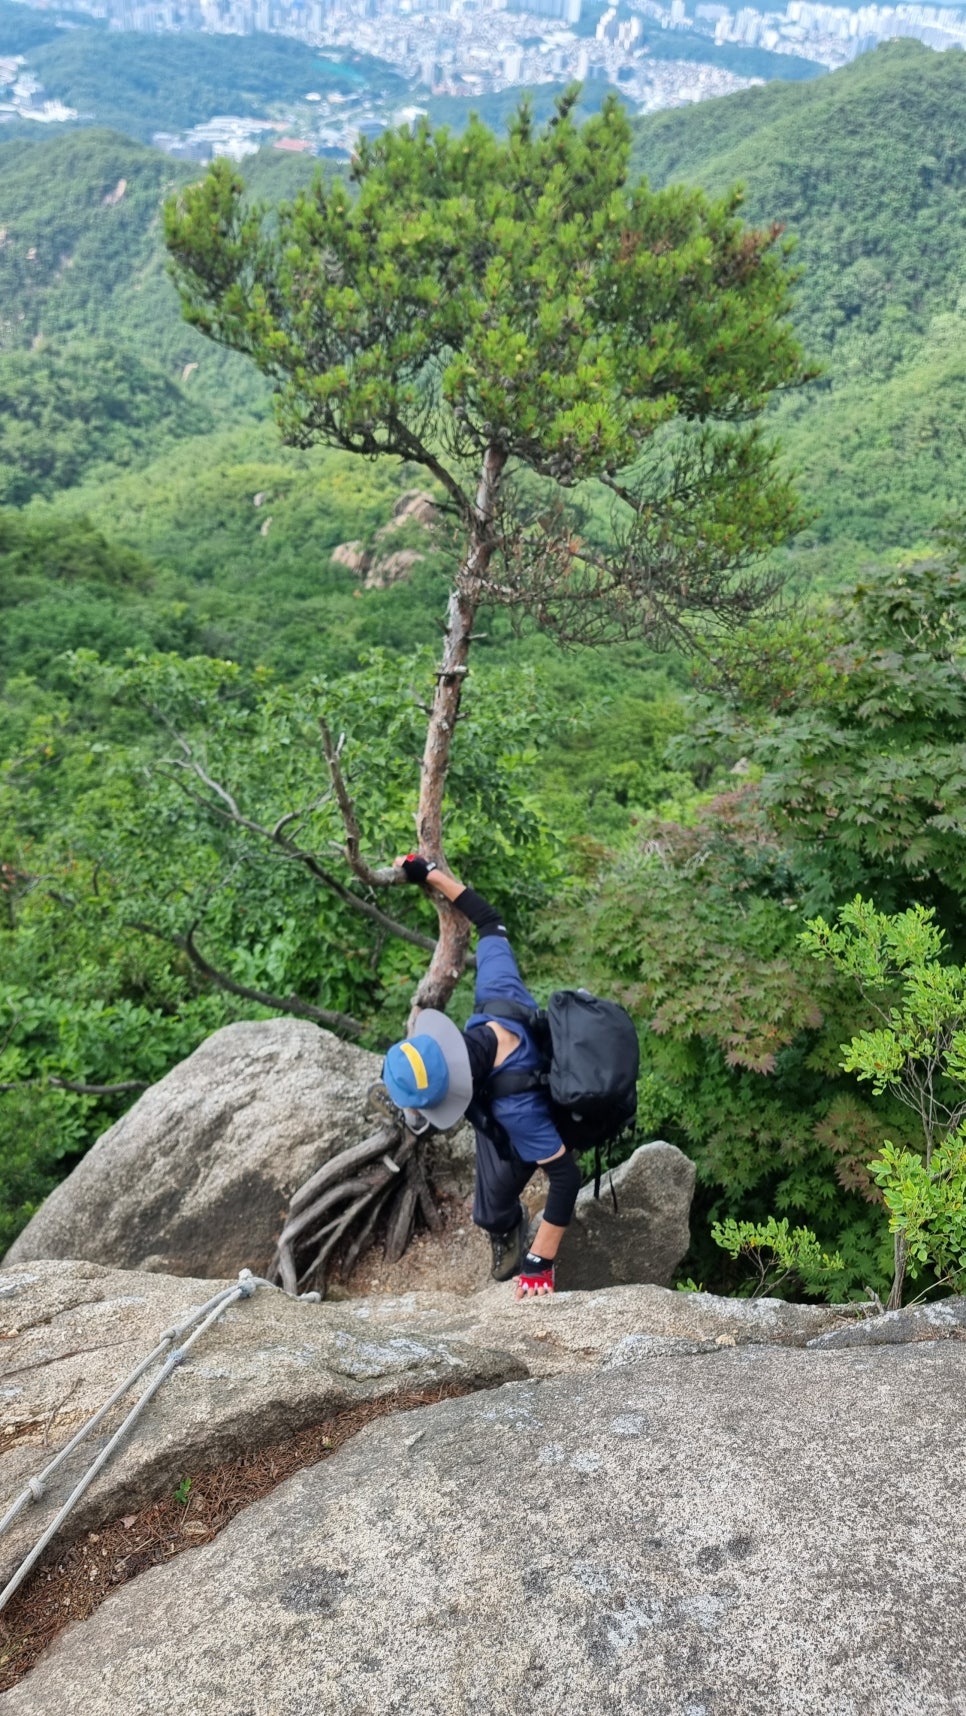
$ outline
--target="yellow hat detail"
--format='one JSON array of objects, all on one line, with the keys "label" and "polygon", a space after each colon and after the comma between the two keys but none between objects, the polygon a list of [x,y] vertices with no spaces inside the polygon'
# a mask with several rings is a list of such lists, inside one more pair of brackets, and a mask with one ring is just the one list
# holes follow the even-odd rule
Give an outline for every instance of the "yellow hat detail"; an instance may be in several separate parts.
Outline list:
[{"label": "yellow hat detail", "polygon": [[418,1051],[409,1042],[401,1042],[399,1047],[411,1065],[415,1076],[417,1089],[423,1090],[428,1088],[429,1080],[424,1062]]}]

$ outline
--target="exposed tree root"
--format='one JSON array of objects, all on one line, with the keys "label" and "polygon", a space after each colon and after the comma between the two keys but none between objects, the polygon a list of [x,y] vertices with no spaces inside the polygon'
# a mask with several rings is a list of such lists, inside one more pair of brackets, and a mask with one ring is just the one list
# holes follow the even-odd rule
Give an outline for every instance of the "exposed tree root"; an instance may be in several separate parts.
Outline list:
[{"label": "exposed tree root", "polygon": [[294,1192],[268,1276],[290,1293],[316,1290],[324,1294],[329,1273],[337,1269],[345,1277],[374,1240],[378,1226],[384,1221],[386,1261],[394,1264],[405,1253],[419,1216],[433,1232],[439,1229],[440,1219],[422,1162],[422,1142],[403,1126],[386,1120],[370,1136],[330,1159]]}]

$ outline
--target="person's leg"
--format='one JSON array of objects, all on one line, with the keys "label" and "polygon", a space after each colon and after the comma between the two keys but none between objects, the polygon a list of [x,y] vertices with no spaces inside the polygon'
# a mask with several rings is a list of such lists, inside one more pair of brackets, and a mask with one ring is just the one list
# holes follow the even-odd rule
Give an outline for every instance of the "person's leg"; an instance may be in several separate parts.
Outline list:
[{"label": "person's leg", "polygon": [[495,1280],[508,1280],[516,1273],[525,1254],[528,1223],[527,1213],[520,1201],[520,1193],[533,1175],[537,1164],[524,1163],[512,1150],[503,1155],[490,1138],[476,1129],[476,1164],[473,1215],[474,1224],[484,1229],[490,1236],[493,1255],[492,1273]]}]

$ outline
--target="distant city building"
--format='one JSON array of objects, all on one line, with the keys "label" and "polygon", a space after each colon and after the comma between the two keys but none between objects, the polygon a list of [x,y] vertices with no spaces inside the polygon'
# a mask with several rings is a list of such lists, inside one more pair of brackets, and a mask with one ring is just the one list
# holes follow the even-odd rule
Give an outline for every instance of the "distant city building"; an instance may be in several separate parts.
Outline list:
[{"label": "distant city building", "polygon": [[[622,16],[615,0],[599,20],[594,35],[577,36],[582,0],[66,0],[73,8],[106,22],[108,29],[160,33],[195,31],[234,36],[279,35],[305,42],[316,57],[304,74],[308,92],[278,106],[276,122],[222,115],[181,134],[159,133],[158,146],[192,160],[223,154],[240,158],[279,133],[282,147],[312,147],[316,152],[348,157],[359,135],[373,135],[395,120],[406,85],[473,100],[512,88],[593,79],[618,84],[629,108],[649,112],[729,93],[763,80],[724,69],[715,43],[799,56],[832,70],[889,38],[908,35],[938,50],[966,47],[966,0],[955,6],[904,4],[827,4],[822,0],[787,0],[782,9],[762,9],[752,0],[627,0]],[[26,119],[51,124],[80,117],[46,97],[27,56],[0,56],[0,127]],[[690,36],[687,60],[643,52],[644,19],[648,27]],[[405,83],[364,73],[361,55],[392,68]],[[341,62],[339,77],[327,79],[324,66]],[[355,62],[359,67],[347,79],[341,73]]]},{"label": "distant city building", "polygon": [[571,26],[580,22],[582,7],[582,0],[510,0],[505,10],[518,14],[529,14],[534,16],[559,20]]},{"label": "distant city building", "polygon": [[628,20],[621,21],[616,8],[612,7],[604,13],[597,26],[595,34],[596,40],[614,45],[626,51],[632,48],[642,35],[642,27],[640,18],[636,16]]}]

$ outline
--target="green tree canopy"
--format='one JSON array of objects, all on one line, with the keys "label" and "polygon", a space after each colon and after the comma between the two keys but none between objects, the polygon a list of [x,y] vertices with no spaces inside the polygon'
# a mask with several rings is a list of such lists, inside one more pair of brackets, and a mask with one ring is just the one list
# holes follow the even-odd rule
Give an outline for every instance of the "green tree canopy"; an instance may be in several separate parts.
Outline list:
[{"label": "green tree canopy", "polygon": [[795,857],[812,909],[832,910],[860,891],[890,911],[902,910],[916,900],[933,906],[958,950],[966,885],[966,651],[963,644],[966,592],[961,526],[947,529],[948,556],[940,560],[875,570],[821,615],[794,616],[756,641],[750,659],[723,658],[718,688],[698,710],[689,737],[678,744],[679,757],[728,767],[741,758],[762,772],[758,795]]},{"label": "green tree canopy", "polygon": [[[683,1143],[698,1163],[698,1208],[713,1220],[805,1219],[824,1245],[842,1253],[848,1288],[887,1290],[892,1252],[875,1206],[883,1195],[872,1168],[886,1135],[903,1151],[917,1140],[894,1084],[884,1081],[869,1094],[844,1074],[842,1043],[882,1028],[881,1005],[892,1030],[901,1016],[896,967],[880,963],[881,994],[874,996],[843,963],[816,966],[800,940],[804,912],[836,912],[861,890],[916,925],[930,906],[956,955],[962,945],[966,759],[962,519],[946,525],[944,559],[871,573],[835,604],[762,627],[739,651],[721,652],[712,689],[693,701],[690,721],[669,746],[673,759],[693,767],[713,793],[686,805],[683,819],[645,822],[640,841],[555,914],[547,932],[551,960],[565,948],[589,981],[617,991],[644,1026],[645,1108],[653,1133]],[[925,1031],[930,1019],[921,993],[905,1009]],[[940,996],[950,974],[937,965],[933,976]],[[699,1252],[698,1271],[716,1270]]]},{"label": "green tree canopy", "polygon": [[[481,597],[521,603],[550,627],[654,635],[689,611],[723,610],[739,596],[729,576],[792,529],[797,515],[789,484],[775,472],[774,450],[748,421],[775,389],[803,379],[802,358],[787,321],[790,278],[778,230],[751,232],[738,219],[736,194],[711,203],[700,192],[628,183],[629,128],[616,101],[580,129],[572,121],[574,91],[542,132],[521,108],[505,142],[477,122],[458,138],[421,124],[361,145],[348,186],[317,184],[273,215],[243,206],[243,184],[226,162],[167,206],[166,229],[188,320],[218,341],[247,352],[275,383],[279,422],[286,437],[299,444],[321,441],[367,455],[388,451],[432,470],[476,541],[468,554]],[[548,518],[548,502],[592,479],[630,515],[616,542],[580,542]],[[506,512],[506,483],[520,467],[543,477],[535,540],[523,507]],[[486,576],[497,545],[502,564],[491,586]]]}]

